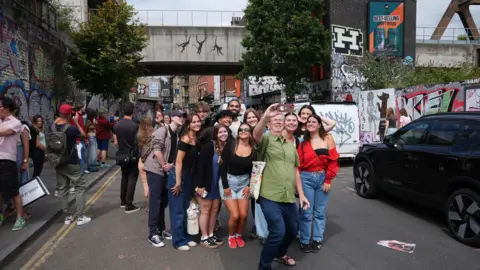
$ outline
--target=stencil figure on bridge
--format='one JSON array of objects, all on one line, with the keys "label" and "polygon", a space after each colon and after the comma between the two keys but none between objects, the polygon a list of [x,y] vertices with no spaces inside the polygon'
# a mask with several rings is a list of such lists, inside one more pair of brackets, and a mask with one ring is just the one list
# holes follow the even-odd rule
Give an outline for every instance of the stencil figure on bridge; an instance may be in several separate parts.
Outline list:
[{"label": "stencil figure on bridge", "polygon": [[189,36],[187,41],[184,42],[180,44],[177,43],[176,45],[179,47],[183,48],[182,49],[180,53],[183,53],[185,49],[190,43],[191,36]]},{"label": "stencil figure on bridge", "polygon": [[196,41],[198,44],[198,46],[195,44],[192,45],[197,48],[197,54],[201,54],[202,49],[203,45],[207,38],[206,35],[203,41],[199,41],[198,38],[198,36],[196,36]]},{"label": "stencil figure on bridge", "polygon": [[212,47],[211,51],[215,51],[216,50],[217,55],[223,55],[222,50],[223,48],[217,45],[217,37],[215,37],[215,44],[213,48]]}]

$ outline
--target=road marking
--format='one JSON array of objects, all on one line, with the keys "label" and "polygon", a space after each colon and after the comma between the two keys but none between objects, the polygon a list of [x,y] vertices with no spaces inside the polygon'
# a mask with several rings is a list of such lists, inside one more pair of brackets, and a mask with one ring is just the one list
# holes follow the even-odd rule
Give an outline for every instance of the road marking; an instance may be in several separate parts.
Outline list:
[{"label": "road marking", "polygon": [[345,188],[353,192],[356,192],[356,190],[350,187],[347,187]]},{"label": "road marking", "polygon": [[[68,234],[72,229],[76,227],[76,222],[73,222],[69,225],[64,225],[58,230],[56,234],[49,239],[37,252],[20,270],[31,270],[35,269],[44,263],[45,263],[46,259],[52,255],[53,255],[53,252],[58,245]],[[85,212],[104,194],[106,190],[114,181],[116,176],[121,169],[120,168],[112,174],[109,178],[90,198],[86,203],[85,208]]]}]

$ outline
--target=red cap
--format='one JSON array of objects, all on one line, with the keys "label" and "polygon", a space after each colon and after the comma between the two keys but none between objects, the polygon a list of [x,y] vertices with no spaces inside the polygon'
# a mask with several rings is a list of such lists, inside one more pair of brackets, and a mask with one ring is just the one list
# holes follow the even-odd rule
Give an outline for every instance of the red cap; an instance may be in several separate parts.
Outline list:
[{"label": "red cap", "polygon": [[73,109],[71,105],[67,104],[62,104],[59,109],[59,113],[67,115],[69,115],[73,114]]}]

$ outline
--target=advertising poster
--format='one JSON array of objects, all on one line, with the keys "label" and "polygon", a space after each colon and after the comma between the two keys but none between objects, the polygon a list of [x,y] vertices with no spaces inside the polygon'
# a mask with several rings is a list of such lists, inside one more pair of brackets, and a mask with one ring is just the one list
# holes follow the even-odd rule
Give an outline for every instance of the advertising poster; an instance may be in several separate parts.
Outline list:
[{"label": "advertising poster", "polygon": [[404,4],[401,2],[369,2],[369,50],[373,55],[386,56],[403,57],[404,33]]}]

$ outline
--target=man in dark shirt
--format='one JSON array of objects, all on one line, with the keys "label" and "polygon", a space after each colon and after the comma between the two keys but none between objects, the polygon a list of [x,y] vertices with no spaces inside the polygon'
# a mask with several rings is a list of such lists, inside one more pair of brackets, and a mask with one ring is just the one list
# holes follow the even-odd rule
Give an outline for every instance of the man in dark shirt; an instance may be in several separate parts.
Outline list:
[{"label": "man in dark shirt", "polygon": [[76,148],[76,141],[78,137],[86,135],[83,130],[77,128],[79,122],[74,118],[75,125],[70,125],[72,119],[73,109],[71,105],[67,104],[61,104],[59,111],[59,118],[56,119],[53,127],[54,131],[62,131],[66,124],[69,125],[65,132],[67,141],[67,150],[70,155],[69,161],[65,164],[61,164],[55,167],[57,184],[59,192],[59,197],[62,209],[65,216],[64,224],[68,225],[72,223],[74,219],[69,209],[68,193],[68,188],[69,182],[73,185],[76,198],[75,202],[76,206],[77,226],[83,225],[91,221],[90,217],[84,215],[85,203],[85,197],[86,183],[81,170],[79,157]]},{"label": "man in dark shirt", "polygon": [[[132,116],[135,107],[133,103],[128,102],[124,104],[124,118],[117,122],[114,128],[114,133],[116,134],[119,152],[127,152],[131,150],[136,149],[137,141],[136,135],[138,130],[138,125],[132,120]],[[120,197],[121,201],[121,207],[124,208],[126,213],[132,213],[138,211],[140,208],[133,205],[135,191],[137,179],[139,174],[138,165],[136,162],[132,162],[132,163],[121,167],[122,172]]]}]

